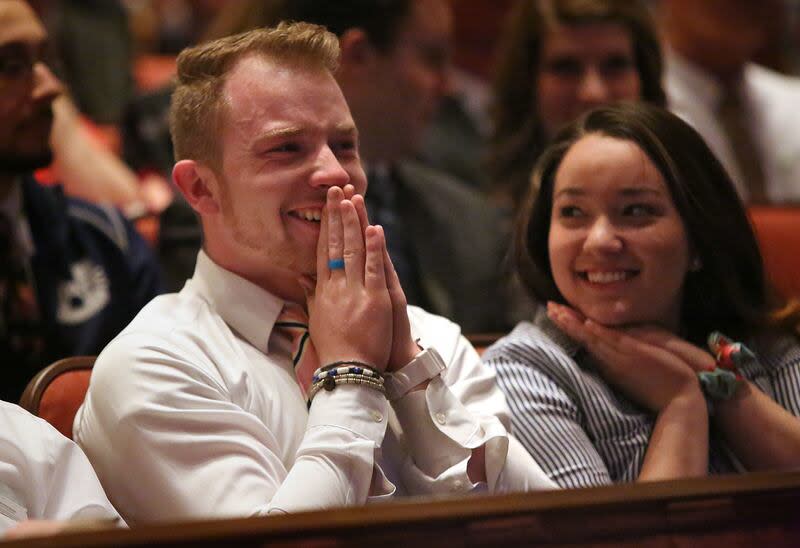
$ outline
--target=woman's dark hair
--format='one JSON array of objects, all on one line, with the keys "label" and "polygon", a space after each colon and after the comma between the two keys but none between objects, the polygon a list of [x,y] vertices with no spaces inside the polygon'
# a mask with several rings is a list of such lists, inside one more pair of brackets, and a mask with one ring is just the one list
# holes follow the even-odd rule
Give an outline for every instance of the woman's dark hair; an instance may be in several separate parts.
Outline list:
[{"label": "woman's dark hair", "polygon": [[[514,256],[521,280],[532,295],[541,302],[549,301],[565,302],[554,282],[549,260],[548,245],[555,178],[561,162],[572,145],[588,134],[597,134],[632,142],[644,151],[663,177],[686,230],[693,255],[700,259],[702,266],[698,271],[688,272],[684,286],[681,318],[688,340],[703,345],[710,331],[717,330],[741,340],[775,324],[758,245],[744,208],[727,173],[699,135],[682,120],[664,109],[643,103],[621,103],[597,108],[587,113],[561,131],[550,146],[543,152],[534,170],[529,193],[518,215],[514,239]],[[790,328],[798,324],[795,318],[782,318],[781,327]]]},{"label": "woman's dark hair", "polygon": [[538,112],[538,98],[536,94],[541,54],[545,38],[551,30],[561,25],[574,25],[592,23],[617,23],[629,32],[634,52],[635,64],[641,83],[641,99],[660,106],[667,104],[661,81],[663,62],[656,29],[645,3],[639,0],[520,0],[509,14],[500,50],[494,84],[494,103],[492,107],[493,131],[487,165],[493,193],[511,199],[513,204],[519,204],[524,195],[532,168],[548,139]]}]

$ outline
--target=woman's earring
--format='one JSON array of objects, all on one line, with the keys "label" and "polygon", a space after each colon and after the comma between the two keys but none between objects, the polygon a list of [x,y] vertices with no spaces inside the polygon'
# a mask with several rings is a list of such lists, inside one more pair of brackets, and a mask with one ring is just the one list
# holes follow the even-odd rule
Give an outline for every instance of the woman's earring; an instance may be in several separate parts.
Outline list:
[{"label": "woman's earring", "polygon": [[703,266],[702,261],[699,257],[694,257],[691,262],[689,268],[690,272],[697,272],[701,270]]}]

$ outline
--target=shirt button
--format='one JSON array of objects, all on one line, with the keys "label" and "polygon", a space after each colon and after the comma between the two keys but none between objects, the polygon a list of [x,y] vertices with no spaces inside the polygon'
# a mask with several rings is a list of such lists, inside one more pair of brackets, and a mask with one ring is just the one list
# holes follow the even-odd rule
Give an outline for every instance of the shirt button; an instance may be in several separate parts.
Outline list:
[{"label": "shirt button", "polygon": [[374,421],[377,422],[381,422],[383,419],[383,415],[378,411],[373,410],[372,412],[371,410],[371,415]]},{"label": "shirt button", "polygon": [[463,482],[460,480],[456,480],[452,482],[451,490],[453,491],[457,491],[461,490],[463,486]]},{"label": "shirt button", "polygon": [[441,425],[444,425],[446,422],[446,415],[443,413],[437,413],[435,417],[437,422]]}]

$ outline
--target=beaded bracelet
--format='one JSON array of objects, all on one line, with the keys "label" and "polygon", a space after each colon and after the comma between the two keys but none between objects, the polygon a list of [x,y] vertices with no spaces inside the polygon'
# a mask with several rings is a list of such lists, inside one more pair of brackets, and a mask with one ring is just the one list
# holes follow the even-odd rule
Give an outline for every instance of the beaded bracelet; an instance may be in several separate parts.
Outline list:
[{"label": "beaded bracelet", "polygon": [[385,395],[385,388],[382,379],[377,379],[373,377],[369,377],[364,375],[344,374],[345,375],[332,376],[325,379],[312,385],[308,397],[308,401],[311,402],[316,394],[324,388],[327,391],[331,391],[337,386],[341,384],[355,384],[367,386],[380,392]]},{"label": "beaded bracelet", "polygon": [[316,371],[312,377],[312,384],[329,377],[338,376],[348,374],[365,375],[373,378],[382,379],[382,375],[376,370],[359,365],[353,365],[349,366],[342,366],[330,368],[327,365],[325,369],[321,368]]},{"label": "beaded bracelet", "polygon": [[340,361],[336,361],[321,367],[317,369],[314,373],[314,376],[322,372],[342,366],[351,366],[360,367],[366,370],[371,371],[380,376],[382,374],[375,367],[370,364],[356,360],[342,360]]},{"label": "beaded bracelet", "polygon": [[361,374],[348,373],[344,374],[331,376],[325,378],[312,384],[312,387],[319,385],[321,387],[329,391],[334,389],[336,385],[340,380],[345,381],[361,381],[366,384],[366,383],[384,386],[384,382],[382,378],[376,378]]}]

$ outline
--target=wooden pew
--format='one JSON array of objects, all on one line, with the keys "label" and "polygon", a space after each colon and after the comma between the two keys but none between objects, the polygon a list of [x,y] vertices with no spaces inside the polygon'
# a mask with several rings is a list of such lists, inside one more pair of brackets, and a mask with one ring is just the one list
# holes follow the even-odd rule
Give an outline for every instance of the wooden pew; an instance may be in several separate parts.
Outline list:
[{"label": "wooden pew", "polygon": [[765,473],[582,489],[418,502],[404,502],[356,508],[245,519],[187,522],[145,526],[134,529],[67,534],[54,538],[14,542],[2,546],[41,547],[57,545],[65,547],[150,546],[188,547],[257,546],[301,546],[328,547],[358,545],[401,546],[510,546],[533,545],[685,547],[740,546],[780,547],[800,546],[800,471],[789,473]]}]

